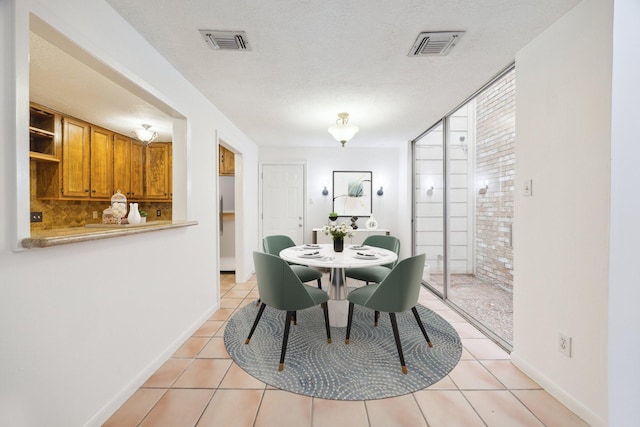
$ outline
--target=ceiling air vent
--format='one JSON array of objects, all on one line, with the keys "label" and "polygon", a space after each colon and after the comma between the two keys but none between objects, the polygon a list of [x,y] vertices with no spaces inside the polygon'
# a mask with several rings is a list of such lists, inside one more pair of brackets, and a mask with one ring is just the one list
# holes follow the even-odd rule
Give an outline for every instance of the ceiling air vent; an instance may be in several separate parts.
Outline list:
[{"label": "ceiling air vent", "polygon": [[246,32],[240,31],[229,31],[207,30],[199,30],[204,39],[211,49],[218,50],[251,50],[250,46],[248,42]]},{"label": "ceiling air vent", "polygon": [[420,33],[409,53],[408,56],[446,56],[451,49],[465,33],[464,31],[449,31],[447,32],[424,32]]}]

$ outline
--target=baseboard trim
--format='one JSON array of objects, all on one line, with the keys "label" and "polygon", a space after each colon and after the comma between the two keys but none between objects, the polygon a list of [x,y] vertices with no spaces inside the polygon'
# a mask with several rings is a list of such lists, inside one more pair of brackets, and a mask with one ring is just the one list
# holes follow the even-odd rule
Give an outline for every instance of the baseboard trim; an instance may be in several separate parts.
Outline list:
[{"label": "baseboard trim", "polygon": [[510,357],[512,363],[541,386],[546,391],[572,411],[592,427],[607,427],[606,421],[602,419],[595,413],[571,395],[556,383],[546,376],[537,370],[531,365],[521,358],[516,352],[512,352]]},{"label": "baseboard trim", "polygon": [[148,378],[162,366],[180,346],[200,328],[204,322],[208,319],[220,308],[219,303],[216,303],[195,321],[178,337],[123,388],[89,420],[85,425],[87,427],[101,426],[146,382]]}]

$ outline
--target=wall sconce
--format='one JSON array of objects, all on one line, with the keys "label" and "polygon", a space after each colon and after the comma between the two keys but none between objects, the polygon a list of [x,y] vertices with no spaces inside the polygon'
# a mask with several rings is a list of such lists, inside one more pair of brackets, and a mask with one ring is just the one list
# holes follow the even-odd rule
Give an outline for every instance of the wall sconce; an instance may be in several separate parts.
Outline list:
[{"label": "wall sconce", "polygon": [[143,145],[147,146],[157,138],[157,132],[149,130],[152,125],[146,124],[141,124],[142,128],[133,129],[132,134],[133,136],[140,141],[143,142]]},{"label": "wall sconce", "polygon": [[465,153],[467,152],[468,148],[466,141],[466,137],[465,136],[461,136],[459,137],[460,145],[462,149]]},{"label": "wall sconce", "polygon": [[488,182],[489,181],[485,181],[485,185],[479,189],[479,194],[486,194],[489,187]]},{"label": "wall sconce", "polygon": [[324,186],[323,191],[322,189],[322,194],[323,196],[327,196],[329,193],[327,187],[328,186]]},{"label": "wall sconce", "polygon": [[382,196],[384,193],[382,185],[377,192],[376,194],[379,196]]}]

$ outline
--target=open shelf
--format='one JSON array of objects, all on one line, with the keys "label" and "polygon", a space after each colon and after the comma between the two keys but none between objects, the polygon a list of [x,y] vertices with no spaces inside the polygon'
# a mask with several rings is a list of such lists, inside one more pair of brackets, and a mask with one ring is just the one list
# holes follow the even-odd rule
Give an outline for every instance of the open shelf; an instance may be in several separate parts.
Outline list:
[{"label": "open shelf", "polygon": [[[52,112],[50,112],[32,105],[30,108],[30,122],[29,126],[30,146],[30,152],[48,156],[52,158],[56,158],[56,115]],[[36,157],[40,160],[51,160],[47,158]]]},{"label": "open shelf", "polygon": [[30,151],[29,155],[30,159],[43,162],[52,162],[59,163],[60,159],[52,155],[38,152]]}]

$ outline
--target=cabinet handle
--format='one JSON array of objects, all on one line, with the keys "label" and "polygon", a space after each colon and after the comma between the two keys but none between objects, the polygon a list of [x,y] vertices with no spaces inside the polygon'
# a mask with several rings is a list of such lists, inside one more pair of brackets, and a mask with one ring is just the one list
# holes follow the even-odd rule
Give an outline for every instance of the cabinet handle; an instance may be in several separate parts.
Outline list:
[{"label": "cabinet handle", "polygon": [[85,189],[85,192],[89,192],[90,190],[89,189]]},{"label": "cabinet handle", "polygon": [[96,192],[95,188],[94,190],[92,190],[93,193],[97,193]]}]

